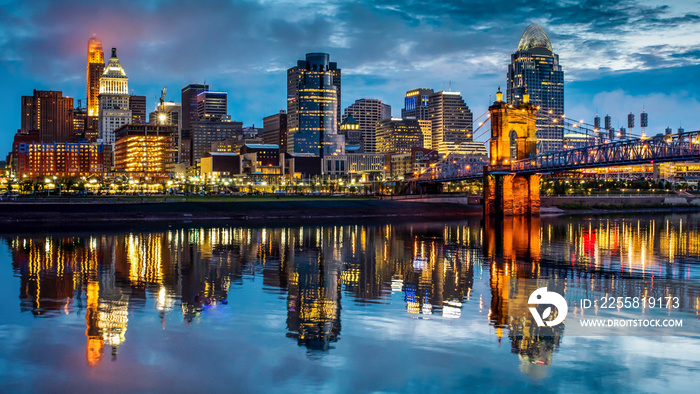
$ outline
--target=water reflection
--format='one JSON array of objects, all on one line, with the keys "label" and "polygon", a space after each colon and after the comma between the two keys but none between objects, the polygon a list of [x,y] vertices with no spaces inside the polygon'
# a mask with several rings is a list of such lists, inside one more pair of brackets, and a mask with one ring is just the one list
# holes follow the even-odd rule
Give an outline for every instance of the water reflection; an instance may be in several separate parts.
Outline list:
[{"label": "water reflection", "polygon": [[[509,219],[499,222],[475,220],[450,224],[312,226],[277,228],[200,228],[108,235],[16,236],[8,239],[14,271],[20,277],[20,309],[41,318],[85,313],[86,360],[91,367],[101,363],[106,350],[114,360],[128,338],[127,332],[135,311],[158,314],[165,329],[167,314],[181,314],[184,325],[206,319],[207,310],[224,306],[235,297],[234,285],[245,286],[244,278],[261,277],[265,292],[280,293],[286,301],[286,336],[312,352],[328,352],[341,338],[341,312],[344,301],[378,307],[402,299],[407,316],[424,319],[470,319],[492,326],[494,346],[499,346],[506,336],[512,352],[520,357],[523,372],[535,375],[542,372],[535,366],[550,365],[564,335],[564,329],[532,327],[525,299],[537,287],[520,284],[513,279],[551,278],[564,292],[584,292],[603,288],[619,293],[631,286],[651,286],[660,278],[676,280],[666,293],[681,296],[683,310],[699,313],[700,291],[683,281],[700,278],[700,218],[690,215],[639,219]],[[464,315],[465,305],[473,303],[473,312]],[[511,301],[515,293],[523,302]],[[485,284],[480,291],[474,284]]]}]

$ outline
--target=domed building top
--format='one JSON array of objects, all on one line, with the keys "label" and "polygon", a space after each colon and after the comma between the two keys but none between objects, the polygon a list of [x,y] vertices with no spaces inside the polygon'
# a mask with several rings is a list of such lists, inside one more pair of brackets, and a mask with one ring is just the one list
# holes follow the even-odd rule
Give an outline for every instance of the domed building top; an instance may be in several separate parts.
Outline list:
[{"label": "domed building top", "polygon": [[344,121],[343,120],[342,124],[351,124],[355,125],[356,124],[360,124],[351,116],[353,115],[348,115]]},{"label": "domed building top", "polygon": [[519,51],[526,51],[538,47],[547,48],[550,52],[554,52],[553,51],[550,40],[544,30],[536,23],[532,23],[527,27],[522,36],[517,49]]}]

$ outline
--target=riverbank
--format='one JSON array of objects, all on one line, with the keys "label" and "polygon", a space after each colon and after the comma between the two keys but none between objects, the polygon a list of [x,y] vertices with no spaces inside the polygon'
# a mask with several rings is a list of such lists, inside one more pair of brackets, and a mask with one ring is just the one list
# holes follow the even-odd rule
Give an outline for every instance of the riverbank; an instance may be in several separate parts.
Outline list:
[{"label": "riverbank", "polygon": [[[482,208],[479,199],[474,196],[439,196],[414,199],[400,198],[389,199],[364,196],[212,196],[166,197],[155,197],[39,198],[0,203],[0,231],[9,232],[24,228],[58,228],[103,227],[107,223],[112,227],[118,224],[143,223],[175,224],[188,223],[230,224],[311,223],[344,223],[361,220],[365,221],[433,220],[453,220],[471,216],[482,216]],[[595,199],[586,204],[582,201],[561,202],[561,197],[554,198],[542,196],[541,215],[611,215],[623,213],[664,213],[700,211],[700,205],[665,205],[659,201],[641,201],[639,197],[635,199],[625,199],[628,204],[603,206]]]},{"label": "riverbank", "polygon": [[98,224],[125,222],[158,222],[177,223],[200,222],[250,223],[264,223],[290,221],[331,221],[362,219],[440,218],[447,220],[481,214],[480,208],[448,203],[426,204],[397,201],[385,201],[373,198],[329,198],[317,197],[297,198],[291,197],[231,198],[223,199],[212,196],[211,200],[180,201],[176,200],[161,201],[157,199],[121,200],[69,201],[20,201],[0,204],[0,224],[7,229],[26,226],[45,226],[58,227],[71,225]]}]

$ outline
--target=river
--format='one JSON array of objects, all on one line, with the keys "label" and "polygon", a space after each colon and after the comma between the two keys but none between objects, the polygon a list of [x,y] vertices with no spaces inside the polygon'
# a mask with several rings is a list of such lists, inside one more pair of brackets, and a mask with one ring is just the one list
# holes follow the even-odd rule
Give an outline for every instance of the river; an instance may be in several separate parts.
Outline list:
[{"label": "river", "polygon": [[[7,392],[30,391],[199,391],[448,392],[481,391],[591,392],[608,391],[695,391],[700,381],[700,214],[549,217],[493,221],[477,218],[447,222],[374,222],[339,225],[196,227],[131,228],[117,231],[3,234],[0,241],[0,381]],[[540,336],[525,322],[528,308],[513,301],[520,280],[552,280],[562,284],[570,295],[604,287],[628,291],[663,287],[664,294],[679,298],[679,308],[662,312],[683,319],[683,329],[658,335],[576,335],[569,320],[565,327]]]}]

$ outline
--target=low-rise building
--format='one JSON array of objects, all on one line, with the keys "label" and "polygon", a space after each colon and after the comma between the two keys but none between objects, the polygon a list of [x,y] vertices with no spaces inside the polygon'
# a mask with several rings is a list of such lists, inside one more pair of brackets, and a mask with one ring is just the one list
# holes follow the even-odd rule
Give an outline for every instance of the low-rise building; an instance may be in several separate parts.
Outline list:
[{"label": "low-rise building", "polygon": [[126,125],[115,130],[115,171],[126,173],[134,177],[148,177],[165,178],[169,177],[173,165],[177,160],[177,148],[175,144],[177,133],[177,126],[142,124],[138,125]]},{"label": "low-rise building", "polygon": [[13,171],[17,179],[33,179],[41,177],[52,177],[67,178],[97,176],[102,176],[105,170],[104,163],[105,150],[103,144],[88,143],[84,142],[76,143],[54,142],[20,142],[11,154]]},{"label": "low-rise building", "polygon": [[242,156],[236,153],[224,152],[207,152],[202,158],[200,164],[200,176],[205,183],[215,182],[222,178],[230,178],[242,174]]},{"label": "low-rise building", "polygon": [[249,144],[245,143],[240,150],[240,154],[243,158],[243,172],[250,175],[279,176],[284,175],[284,155],[280,153],[279,145],[267,144]]}]

